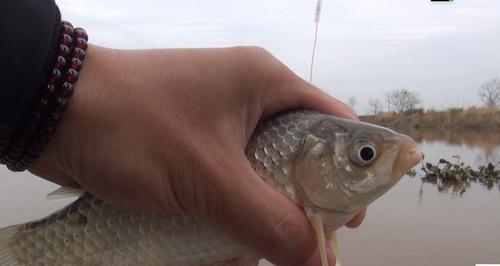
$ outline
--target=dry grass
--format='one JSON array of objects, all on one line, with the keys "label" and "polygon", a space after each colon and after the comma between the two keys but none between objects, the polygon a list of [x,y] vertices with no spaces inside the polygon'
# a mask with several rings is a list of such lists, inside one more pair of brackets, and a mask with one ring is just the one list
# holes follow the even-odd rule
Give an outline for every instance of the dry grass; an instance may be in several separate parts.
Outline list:
[{"label": "dry grass", "polygon": [[446,111],[434,111],[430,110],[425,112],[421,111],[402,114],[393,112],[383,113],[376,116],[369,116],[361,117],[361,120],[368,122],[396,128],[449,128],[500,129],[500,110],[495,108],[484,108],[472,107],[466,110],[459,108],[451,108]]}]

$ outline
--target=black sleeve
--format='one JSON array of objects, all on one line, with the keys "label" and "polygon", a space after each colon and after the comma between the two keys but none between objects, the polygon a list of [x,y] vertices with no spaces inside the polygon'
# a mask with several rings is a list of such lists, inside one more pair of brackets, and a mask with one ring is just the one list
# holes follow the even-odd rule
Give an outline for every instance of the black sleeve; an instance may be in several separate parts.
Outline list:
[{"label": "black sleeve", "polygon": [[12,126],[33,101],[36,94],[48,73],[51,60],[57,44],[57,40],[60,29],[60,11],[53,0],[0,0],[0,139],[3,129]]}]

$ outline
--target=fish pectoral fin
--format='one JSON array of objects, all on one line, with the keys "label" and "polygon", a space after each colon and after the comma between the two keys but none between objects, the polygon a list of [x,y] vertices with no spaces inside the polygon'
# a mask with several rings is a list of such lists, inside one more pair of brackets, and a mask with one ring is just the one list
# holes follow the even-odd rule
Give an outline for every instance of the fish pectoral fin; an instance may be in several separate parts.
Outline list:
[{"label": "fish pectoral fin", "polygon": [[311,211],[312,212],[306,212],[309,220],[316,234],[317,239],[318,243],[318,247],[320,254],[322,265],[323,266],[328,266],[328,262],[326,244],[325,235],[322,218],[317,214]]},{"label": "fish pectoral fin", "polygon": [[330,236],[330,243],[336,257],[336,266],[341,266],[340,256],[339,251],[337,237],[336,231],[333,231]]},{"label": "fish pectoral fin", "polygon": [[47,199],[52,201],[59,200],[71,197],[78,197],[82,196],[85,192],[82,188],[68,187],[60,187],[60,188],[54,191],[47,195]]}]

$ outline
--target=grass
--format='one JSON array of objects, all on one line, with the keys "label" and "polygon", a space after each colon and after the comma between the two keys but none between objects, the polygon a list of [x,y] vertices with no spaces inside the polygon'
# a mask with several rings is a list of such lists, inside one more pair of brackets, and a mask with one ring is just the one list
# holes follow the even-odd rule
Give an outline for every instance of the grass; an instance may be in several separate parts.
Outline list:
[{"label": "grass", "polygon": [[456,108],[451,108],[445,111],[439,111],[429,110],[424,112],[422,109],[415,110],[411,112],[401,113],[391,112],[381,113],[375,116],[363,116],[359,118],[363,121],[373,123],[389,127],[398,128],[411,128],[415,129],[426,128],[444,128],[448,129],[452,128],[475,129],[500,129],[500,110],[495,108],[486,108],[472,107],[468,109]]}]

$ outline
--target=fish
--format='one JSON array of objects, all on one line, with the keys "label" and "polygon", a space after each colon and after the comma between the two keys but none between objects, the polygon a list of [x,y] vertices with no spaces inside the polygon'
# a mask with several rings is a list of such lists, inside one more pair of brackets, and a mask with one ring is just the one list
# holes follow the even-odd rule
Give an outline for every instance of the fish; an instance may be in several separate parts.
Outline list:
[{"label": "fish", "polygon": [[[386,128],[358,121],[349,120],[309,110],[288,110],[265,119],[258,124],[247,145],[245,153],[252,166],[262,179],[303,209],[316,233],[323,263],[326,266],[326,237],[353,218],[356,214],[395,185],[405,173],[420,162],[421,156],[414,141],[409,137]],[[78,188],[62,188],[48,196],[52,197],[79,196],[73,203],[44,218],[23,224],[10,226],[0,230],[0,265],[6,266],[29,265],[47,265],[62,266],[71,265],[94,266],[103,265],[194,266],[257,265],[261,258],[246,246],[236,241],[222,229],[199,217],[185,216],[171,216],[131,211],[115,207]]]}]

